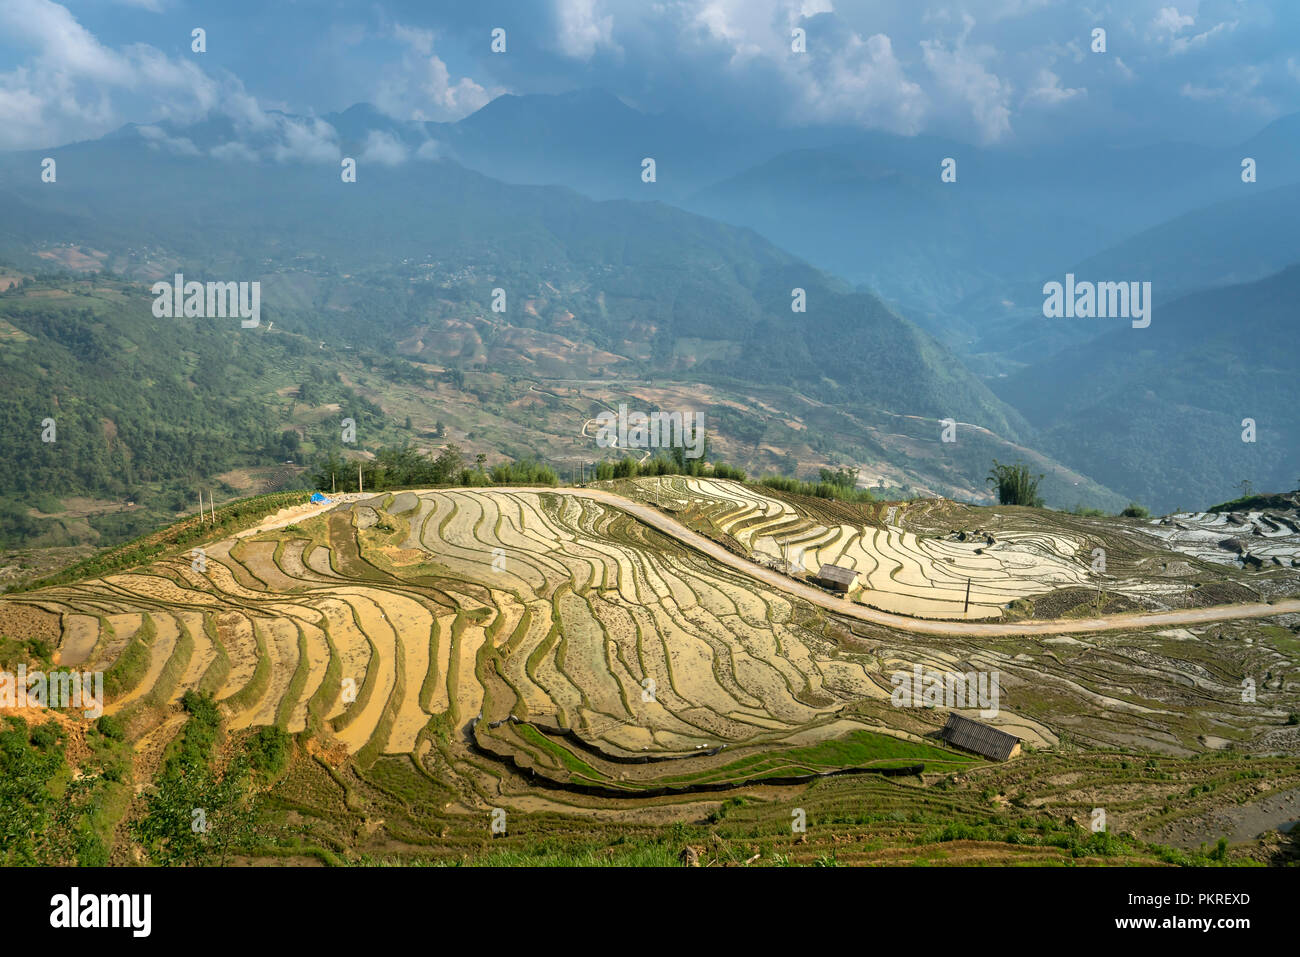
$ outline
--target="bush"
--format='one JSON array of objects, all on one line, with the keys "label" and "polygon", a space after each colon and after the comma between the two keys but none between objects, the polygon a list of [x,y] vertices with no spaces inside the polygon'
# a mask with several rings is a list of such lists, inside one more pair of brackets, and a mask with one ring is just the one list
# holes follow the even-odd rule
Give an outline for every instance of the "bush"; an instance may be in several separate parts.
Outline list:
[{"label": "bush", "polygon": [[125,730],[120,720],[114,716],[105,714],[98,719],[96,726],[99,732],[104,736],[115,741],[120,741],[124,739],[125,735]]},{"label": "bush", "polygon": [[1120,516],[1124,517],[1144,519],[1150,517],[1150,513],[1147,508],[1134,502],[1130,502],[1127,507],[1120,512]]},{"label": "bush", "polygon": [[273,775],[279,772],[284,766],[289,750],[291,738],[286,732],[275,726],[266,726],[259,729],[250,739],[248,747],[248,755],[250,766],[261,773]]},{"label": "bush", "polygon": [[993,467],[987,479],[989,483],[996,486],[1000,504],[1039,507],[1043,507],[1043,501],[1038,494],[1039,483],[1043,475],[1032,476],[1026,464],[1005,465],[994,459]]},{"label": "bush", "polygon": [[32,744],[44,751],[47,751],[55,747],[63,736],[63,730],[56,721],[50,720],[38,726],[32,730],[30,739]]},{"label": "bush", "polygon": [[[868,503],[876,501],[875,497],[870,491],[846,485],[840,476],[834,481],[819,481],[815,483],[781,476],[771,475],[760,479],[760,485],[797,495],[827,499],[849,503]],[[822,475],[835,475],[827,469],[822,469]]]}]

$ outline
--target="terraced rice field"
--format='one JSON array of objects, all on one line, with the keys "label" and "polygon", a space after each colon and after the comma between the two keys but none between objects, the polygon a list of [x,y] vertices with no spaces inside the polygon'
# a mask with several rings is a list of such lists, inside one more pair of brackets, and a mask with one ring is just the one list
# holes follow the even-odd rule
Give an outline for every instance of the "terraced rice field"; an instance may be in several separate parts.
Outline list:
[{"label": "terraced rice field", "polygon": [[[1300,706],[1300,615],[1289,606],[1251,605],[1249,621],[1218,610],[1211,620],[1116,630],[1088,620],[987,622],[1020,595],[1041,603],[1090,590],[1082,556],[1101,540],[1114,556],[1109,590],[1171,565],[1113,530],[1082,522],[1019,528],[978,511],[997,541],[952,533],[969,515],[922,506],[878,506],[865,513],[832,503],[778,498],[735,483],[663,478],[635,480],[630,498],[593,490],[455,489],[358,497],[314,511],[300,506],[231,537],[123,573],[4,597],[2,619],[57,638],[56,663],[105,673],[108,712],[122,719],[137,755],[136,780],[147,781],[186,721],[179,699],[189,689],[212,693],[234,739],[268,725],[298,734],[304,750],[280,800],[330,821],[347,819],[353,804],[335,792],[344,766],[387,818],[392,841],[456,842],[482,809],[505,805],[523,813],[595,815],[642,828],[718,804],[713,793],[842,795],[829,817],[905,842],[956,840],[942,823],[943,807],[979,821],[987,782],[1053,818],[1088,811],[1096,783],[1087,755],[1142,753],[1177,763],[1159,778],[1106,796],[1117,814],[1176,843],[1195,844],[1214,806],[1184,795],[1198,755],[1231,751],[1260,759],[1243,779],[1220,759],[1212,783],[1249,801],[1280,801],[1299,785],[1300,728],[1287,720]],[[999,675],[1000,697],[993,715],[958,709],[1021,737],[1026,755],[1004,767],[948,749],[937,736],[949,707],[899,707],[890,698],[893,677],[915,669]],[[970,576],[976,622],[914,622],[851,605],[858,618],[816,601],[823,593],[753,564],[802,547],[807,567],[827,560],[864,570],[860,600],[916,614],[955,618],[955,585]],[[931,854],[900,849],[862,860],[907,861]],[[332,838],[348,846],[360,821]],[[950,798],[933,787],[946,781],[961,793]],[[1005,859],[984,843],[967,851]],[[1249,702],[1240,691],[1248,677],[1257,693]],[[421,805],[391,806],[393,792]],[[1052,859],[1041,847],[1023,859]],[[769,828],[776,810],[756,815]]]},{"label": "terraced rice field", "polygon": [[737,483],[700,478],[644,479],[640,483],[655,483],[657,500],[691,508],[757,558],[773,563],[784,562],[814,575],[824,562],[859,572],[848,597],[881,610],[922,618],[998,618],[1012,601],[1072,586],[1095,587],[1080,538],[1038,531],[1004,532],[994,540],[984,536],[945,537],[920,535],[892,522],[892,511],[876,524],[825,523],[807,516],[789,504]]},{"label": "terraced rice field", "polygon": [[1284,567],[1300,567],[1300,523],[1294,513],[1287,515],[1258,510],[1240,512],[1202,513],[1179,513],[1160,520],[1154,520],[1142,530],[1169,548],[1211,562],[1242,567],[1250,565]]},{"label": "terraced rice field", "polygon": [[[970,760],[903,731],[845,714],[846,706],[868,699],[888,699],[889,687],[871,656],[844,653],[824,613],[716,564],[602,502],[543,491],[464,490],[384,495],[339,507],[296,525],[208,545],[202,563],[186,554],[132,572],[50,589],[19,599],[60,617],[60,664],[121,675],[106,711],[127,713],[143,699],[169,706],[190,688],[214,692],[233,730],[272,724],[291,732],[320,729],[357,755],[417,753],[436,744],[463,748],[566,786],[600,792],[650,793],[727,786],[748,779],[803,779],[848,767],[894,768],[925,761],[955,767]],[[818,747],[848,739],[854,746]]]}]

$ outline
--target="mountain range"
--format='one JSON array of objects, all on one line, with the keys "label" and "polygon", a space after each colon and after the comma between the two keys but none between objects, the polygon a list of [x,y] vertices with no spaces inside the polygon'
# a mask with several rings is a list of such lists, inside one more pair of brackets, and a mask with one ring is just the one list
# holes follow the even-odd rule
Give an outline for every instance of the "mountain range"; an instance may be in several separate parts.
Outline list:
[{"label": "mountain range", "polygon": [[[980,498],[990,458],[1023,457],[1044,471],[1049,504],[1118,507],[1131,498],[1160,510],[1224,500],[1238,480],[1289,487],[1299,460],[1284,412],[1300,400],[1292,361],[1284,356],[1300,252],[1294,217],[1300,194],[1300,121],[1290,116],[1230,150],[1167,144],[1139,150],[993,150],[937,139],[819,127],[800,132],[710,128],[640,112],[598,90],[555,96],[501,97],[457,123],[399,122],[364,104],[318,118],[268,114],[251,123],[217,115],[194,125],[129,125],[104,138],[49,150],[0,154],[0,260],[16,275],[104,269],[139,285],[174,275],[262,281],[265,314],[277,330],[330,351],[330,371],[349,381],[344,349],[390,357],[399,382],[466,372],[529,381],[529,388],[574,390],[573,405],[670,384],[719,402],[717,446],[755,470],[851,463],[890,486]],[[1153,282],[1156,317],[1148,330],[1042,317],[1042,284],[1072,271],[1084,279]],[[520,451],[546,451],[521,429],[520,398],[501,385],[501,412]],[[340,180],[339,156],[358,158],[356,183]],[[1259,183],[1241,182],[1241,157],[1257,160]],[[164,349],[167,339],[133,334],[134,349]],[[962,422],[956,444],[939,440],[942,420]],[[1258,420],[1258,442],[1240,442],[1240,420]],[[40,181],[43,157],[58,160],[57,183]],[[940,181],[943,158],[956,158],[957,182]],[[656,182],[642,182],[641,160],[656,158]],[[752,393],[776,403],[759,419]],[[505,312],[492,311],[495,289],[505,290]],[[831,428],[822,409],[846,417]],[[799,289],[807,311],[792,310]]]}]

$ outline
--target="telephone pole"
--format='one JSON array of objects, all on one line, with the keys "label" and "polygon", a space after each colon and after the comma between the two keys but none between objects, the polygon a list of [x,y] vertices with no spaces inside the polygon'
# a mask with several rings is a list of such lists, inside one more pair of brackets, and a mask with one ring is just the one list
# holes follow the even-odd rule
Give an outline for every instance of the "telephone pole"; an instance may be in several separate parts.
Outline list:
[{"label": "telephone pole", "polygon": [[358,491],[360,494],[363,490],[362,469],[361,464],[358,464]]},{"label": "telephone pole", "polygon": [[971,579],[968,578],[963,614],[967,613],[969,608],[969,604],[971,585]]}]

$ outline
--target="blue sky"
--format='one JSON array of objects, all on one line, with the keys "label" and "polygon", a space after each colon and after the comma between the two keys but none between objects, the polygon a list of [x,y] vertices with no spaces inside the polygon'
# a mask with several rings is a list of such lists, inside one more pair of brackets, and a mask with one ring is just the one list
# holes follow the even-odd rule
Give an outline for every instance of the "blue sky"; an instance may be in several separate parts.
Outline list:
[{"label": "blue sky", "polygon": [[[400,119],[458,120],[501,93],[542,93],[601,86],[646,111],[682,113],[710,121],[788,127],[833,124],[1010,146],[1085,138],[1113,144],[1179,139],[1210,143],[1240,140],[1278,116],[1300,111],[1300,3],[1295,0],[1125,0],[1070,2],[1047,0],[565,0],[446,2],[182,2],[178,0],[4,0],[0,5],[0,149],[35,148],[99,136],[127,122],[191,121],[215,110],[254,124],[265,110],[318,115],[365,101]],[[792,54],[789,35],[795,27],[806,30],[808,53]],[[207,53],[190,52],[190,30],[207,30]],[[490,30],[506,29],[507,53],[490,52]],[[1107,30],[1107,53],[1090,52],[1092,28]]]}]

